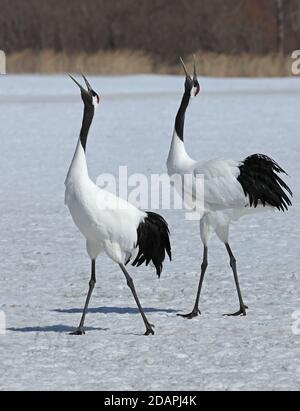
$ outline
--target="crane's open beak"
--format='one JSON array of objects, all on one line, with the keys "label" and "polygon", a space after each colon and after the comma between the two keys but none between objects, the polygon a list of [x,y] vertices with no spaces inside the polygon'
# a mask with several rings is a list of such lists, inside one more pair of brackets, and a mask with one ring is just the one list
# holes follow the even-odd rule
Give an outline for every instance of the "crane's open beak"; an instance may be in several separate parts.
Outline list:
[{"label": "crane's open beak", "polygon": [[86,85],[89,92],[92,91],[92,88],[86,77],[85,77],[83,73],[81,73],[82,76],[84,80]]},{"label": "crane's open beak", "polygon": [[94,98],[98,99],[97,100],[97,105],[98,105],[100,101],[100,97],[99,96],[92,88],[89,82],[83,73],[81,73],[82,76],[84,80],[87,90],[71,75],[69,73],[69,77],[75,82],[75,84],[80,88],[82,95],[88,96],[86,95],[90,96],[95,107],[96,107],[95,103],[94,102]]},{"label": "crane's open beak", "polygon": [[190,75],[188,73],[187,69],[184,62],[182,58],[180,56],[180,61],[183,67],[186,77],[188,77],[189,79]]},{"label": "crane's open beak", "polygon": [[85,89],[70,73],[69,76],[75,83],[80,89],[81,91],[86,92],[91,92],[92,90],[92,88],[86,77],[81,73],[82,76],[85,82],[87,89],[86,91]]},{"label": "crane's open beak", "polygon": [[195,96],[197,96],[199,94],[200,90],[200,85],[198,81],[197,75],[196,58],[194,54],[193,57],[193,63],[194,61],[193,68],[193,79],[188,73],[188,71],[186,66],[182,58],[180,56],[180,61],[183,67],[186,77],[188,80],[193,82],[193,87],[195,88],[194,95]]},{"label": "crane's open beak", "polygon": [[[197,75],[196,60],[195,55],[193,55],[193,59],[194,63],[193,68],[193,80],[196,81],[197,81]],[[180,61],[183,67],[186,77],[191,79],[191,77],[188,73],[187,68],[182,58],[180,56]]]}]

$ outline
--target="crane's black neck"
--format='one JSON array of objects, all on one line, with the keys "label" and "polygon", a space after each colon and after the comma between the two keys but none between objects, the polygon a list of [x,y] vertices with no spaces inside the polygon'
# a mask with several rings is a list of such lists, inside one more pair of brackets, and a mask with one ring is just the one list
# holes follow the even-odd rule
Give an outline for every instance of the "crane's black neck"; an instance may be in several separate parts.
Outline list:
[{"label": "crane's black neck", "polygon": [[184,141],[184,129],[185,115],[191,96],[190,97],[190,92],[186,90],[184,93],[181,103],[180,107],[177,114],[175,124],[175,129],[176,133],[181,140],[182,141]]},{"label": "crane's black neck", "polygon": [[93,105],[85,105],[84,110],[84,112],[80,134],[80,140],[84,151],[86,150],[86,146],[88,134],[94,115],[95,110]]}]

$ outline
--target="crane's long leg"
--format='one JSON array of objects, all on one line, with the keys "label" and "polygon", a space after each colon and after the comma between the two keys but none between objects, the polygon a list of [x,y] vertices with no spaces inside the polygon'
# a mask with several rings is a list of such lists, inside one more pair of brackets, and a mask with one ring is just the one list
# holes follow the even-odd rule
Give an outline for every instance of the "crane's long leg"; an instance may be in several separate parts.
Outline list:
[{"label": "crane's long leg", "polygon": [[119,264],[120,267],[124,274],[126,278],[128,287],[130,288],[132,293],[140,312],[144,322],[146,329],[145,335],[147,335],[154,334],[153,325],[151,325],[148,321],[143,309],[138,298],[134,285],[133,281],[123,264]]},{"label": "crane's long leg", "polygon": [[78,329],[70,334],[73,335],[83,335],[85,334],[84,325],[85,318],[89,303],[94,287],[96,283],[96,264],[95,260],[92,260],[91,265],[91,277],[89,283],[89,289],[84,308],[80,323]]},{"label": "crane's long leg", "polygon": [[208,253],[208,247],[204,245],[203,257],[203,261],[201,267],[201,272],[199,284],[195,303],[194,307],[191,313],[187,314],[176,314],[184,318],[191,319],[197,316],[198,316],[198,312],[200,315],[201,313],[199,309],[199,303],[202,286],[206,270],[208,265],[208,261],[207,257]]},{"label": "crane's long leg", "polygon": [[236,286],[237,291],[240,305],[240,310],[232,314],[224,314],[227,316],[237,316],[241,315],[246,316],[246,309],[248,309],[248,307],[244,304],[240,288],[237,271],[236,264],[236,260],[228,243],[225,244],[228,253],[230,257],[230,265],[232,269]]}]

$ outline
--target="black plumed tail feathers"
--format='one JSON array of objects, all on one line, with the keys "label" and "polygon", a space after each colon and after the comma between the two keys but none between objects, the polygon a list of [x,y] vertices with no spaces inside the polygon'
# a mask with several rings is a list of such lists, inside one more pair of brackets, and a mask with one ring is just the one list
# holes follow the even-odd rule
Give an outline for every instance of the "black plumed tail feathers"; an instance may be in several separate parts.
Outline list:
[{"label": "black plumed tail feathers", "polygon": [[277,175],[281,173],[286,174],[286,173],[273,159],[261,154],[255,154],[245,159],[239,167],[240,171],[240,175],[238,179],[243,188],[245,195],[248,195],[251,207],[256,207],[260,203],[264,206],[269,205],[283,211],[288,209],[288,207],[292,205],[291,201],[287,194],[292,196],[292,192],[285,182]]},{"label": "black plumed tail feathers", "polygon": [[165,254],[167,253],[170,259],[172,258],[168,224],[167,223],[162,216],[153,212],[146,212],[147,216],[139,225],[137,229],[137,246],[139,249],[138,254],[132,264],[134,266],[139,266],[145,263],[147,265],[152,261],[156,269],[157,275],[160,276],[165,258]]}]

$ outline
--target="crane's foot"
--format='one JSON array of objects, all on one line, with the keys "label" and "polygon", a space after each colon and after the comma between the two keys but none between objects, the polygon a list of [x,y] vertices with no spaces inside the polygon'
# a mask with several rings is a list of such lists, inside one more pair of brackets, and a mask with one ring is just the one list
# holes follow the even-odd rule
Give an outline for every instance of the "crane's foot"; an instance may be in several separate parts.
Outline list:
[{"label": "crane's foot", "polygon": [[179,316],[183,318],[190,319],[192,319],[198,316],[199,313],[201,316],[201,313],[199,309],[198,308],[194,308],[192,312],[187,314],[177,314],[177,316]]},{"label": "crane's foot", "polygon": [[149,335],[154,335],[154,331],[153,328],[156,327],[152,324],[148,324],[146,327],[146,331],[144,335],[146,336]]},{"label": "crane's foot", "polygon": [[224,314],[224,316],[246,316],[246,309],[248,309],[248,306],[244,305],[241,305],[240,310],[234,313],[230,314]]},{"label": "crane's foot", "polygon": [[85,331],[83,327],[79,327],[78,329],[73,332],[72,332],[68,335],[85,335]]}]

